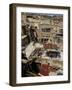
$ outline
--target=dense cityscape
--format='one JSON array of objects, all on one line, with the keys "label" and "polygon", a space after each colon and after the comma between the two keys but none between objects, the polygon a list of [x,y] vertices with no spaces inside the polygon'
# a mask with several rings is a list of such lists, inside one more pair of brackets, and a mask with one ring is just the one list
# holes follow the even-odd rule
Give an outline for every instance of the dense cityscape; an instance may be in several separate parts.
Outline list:
[{"label": "dense cityscape", "polygon": [[22,71],[21,75],[22,77],[39,76],[48,76],[63,75],[63,15],[59,14],[60,15],[54,14],[42,14],[26,13],[21,13],[21,60],[22,58],[21,62],[22,62],[21,64],[22,68],[21,72]]}]

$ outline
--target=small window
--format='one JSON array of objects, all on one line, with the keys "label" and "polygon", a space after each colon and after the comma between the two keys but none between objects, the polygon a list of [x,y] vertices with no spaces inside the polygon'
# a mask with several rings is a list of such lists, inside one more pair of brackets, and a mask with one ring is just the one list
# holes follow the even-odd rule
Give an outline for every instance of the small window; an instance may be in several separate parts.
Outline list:
[{"label": "small window", "polygon": [[51,28],[42,28],[42,31],[45,32],[50,32],[51,30]]}]

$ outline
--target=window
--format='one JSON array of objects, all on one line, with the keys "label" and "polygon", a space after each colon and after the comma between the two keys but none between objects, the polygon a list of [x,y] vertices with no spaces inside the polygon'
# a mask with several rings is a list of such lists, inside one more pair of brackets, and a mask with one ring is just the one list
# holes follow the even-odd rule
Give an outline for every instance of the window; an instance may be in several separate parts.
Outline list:
[{"label": "window", "polygon": [[50,32],[51,30],[51,28],[42,28],[42,31],[45,32]]},{"label": "window", "polygon": [[63,33],[63,29],[60,29],[59,32],[62,33]]}]

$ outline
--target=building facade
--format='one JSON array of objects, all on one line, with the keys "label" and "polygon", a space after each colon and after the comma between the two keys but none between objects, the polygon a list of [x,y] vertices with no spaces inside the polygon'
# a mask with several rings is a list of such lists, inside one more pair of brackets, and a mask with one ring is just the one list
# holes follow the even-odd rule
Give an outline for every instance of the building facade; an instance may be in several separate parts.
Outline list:
[{"label": "building facade", "polygon": [[[22,20],[22,27],[25,25],[29,25],[29,27],[27,28],[30,28],[32,25],[37,33],[37,38],[39,43],[49,43],[58,44],[59,48],[60,46],[62,50],[63,42],[63,16],[61,15],[43,15],[39,14],[41,15],[33,14],[24,13],[20,14],[22,15],[21,22]],[[30,32],[29,29],[27,29],[26,32],[30,33],[28,32]],[[36,26],[36,30],[35,28]]]}]

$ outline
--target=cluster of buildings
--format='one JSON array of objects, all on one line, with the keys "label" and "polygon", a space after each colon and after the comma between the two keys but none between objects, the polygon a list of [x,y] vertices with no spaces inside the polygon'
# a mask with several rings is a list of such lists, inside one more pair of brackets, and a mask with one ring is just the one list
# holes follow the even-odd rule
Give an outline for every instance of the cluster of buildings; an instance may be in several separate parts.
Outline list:
[{"label": "cluster of buildings", "polygon": [[[56,60],[56,59],[57,55],[59,58],[60,56],[60,51],[62,54],[63,50],[63,15],[59,14],[61,15],[53,14],[41,14],[25,13],[21,13],[21,26],[22,24],[21,29],[22,27],[21,34],[22,34],[21,37],[22,52],[24,53],[25,50],[28,51],[28,57],[29,55],[31,59],[33,57],[36,56],[40,57],[38,59],[38,61],[40,61],[42,63],[51,63],[51,65],[52,65],[56,64],[54,65],[62,67],[59,69],[63,69],[63,61],[60,61]],[[50,57],[53,58],[51,57],[55,57],[52,59],[55,59],[55,60],[51,61],[50,58],[47,58]],[[38,44],[38,45],[36,44],[37,42]],[[29,53],[30,51],[31,55]],[[41,54],[41,58],[40,56]]]},{"label": "cluster of buildings", "polygon": [[[32,26],[33,26],[34,29],[36,26],[37,30],[36,28],[38,42],[41,43],[45,43],[49,44],[47,43],[57,44],[61,50],[63,49],[62,45],[63,47],[63,16],[61,15],[49,15],[51,14],[47,15],[38,14],[40,15],[33,14],[24,13],[20,14],[22,15],[22,27],[23,29],[26,24],[26,28],[28,25],[28,28],[25,33],[28,32],[29,34],[29,31],[28,31],[31,25]],[[24,30],[25,32],[25,29]]]}]

